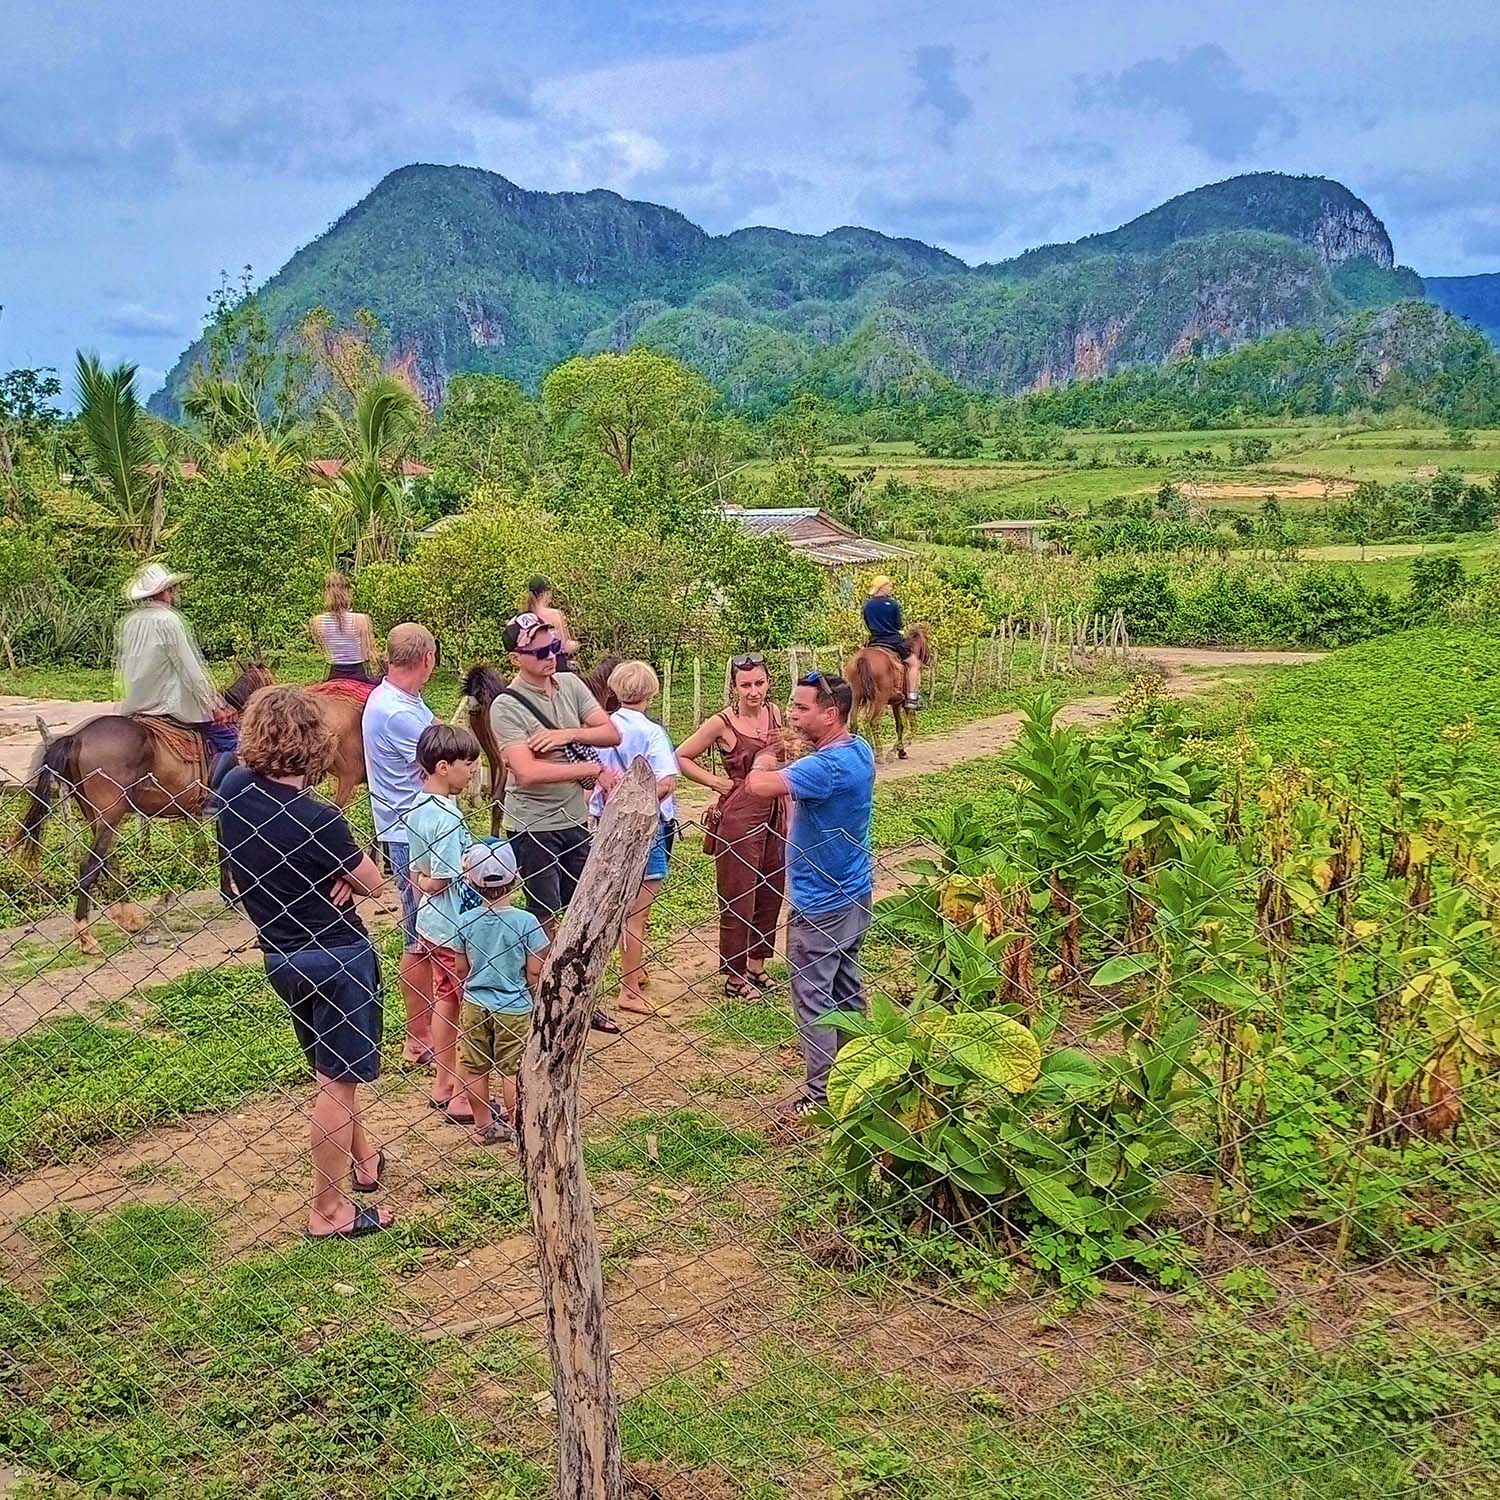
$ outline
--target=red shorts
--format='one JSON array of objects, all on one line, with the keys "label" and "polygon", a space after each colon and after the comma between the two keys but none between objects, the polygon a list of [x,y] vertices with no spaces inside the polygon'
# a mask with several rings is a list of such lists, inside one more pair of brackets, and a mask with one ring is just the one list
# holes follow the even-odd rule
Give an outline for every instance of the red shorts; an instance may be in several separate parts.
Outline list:
[{"label": "red shorts", "polygon": [[426,963],[428,980],[427,987],[434,1004],[450,1004],[455,1010],[462,1005],[464,982],[467,972],[467,960],[456,950],[419,938],[416,950]]}]

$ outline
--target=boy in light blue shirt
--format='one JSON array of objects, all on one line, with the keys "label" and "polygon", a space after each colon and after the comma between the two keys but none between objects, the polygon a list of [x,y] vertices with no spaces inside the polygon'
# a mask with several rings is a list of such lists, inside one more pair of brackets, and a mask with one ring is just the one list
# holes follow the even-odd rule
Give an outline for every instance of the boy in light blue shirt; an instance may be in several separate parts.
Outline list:
[{"label": "boy in light blue shirt", "polygon": [[423,774],[423,793],[403,817],[408,842],[410,876],[418,897],[410,978],[431,1036],[435,1072],[431,1101],[452,1123],[469,1126],[472,1122],[464,1103],[457,1067],[463,965],[453,940],[464,903],[463,854],[473,841],[457,799],[469,779],[480,753],[478,742],[467,729],[436,722],[423,731],[417,742],[417,762]]},{"label": "boy in light blue shirt", "polygon": [[[537,917],[510,904],[518,872],[515,857],[508,842],[488,841],[473,844],[463,855],[463,878],[480,897],[483,904],[460,915],[453,944],[468,965],[461,1016],[463,1082],[472,1115],[472,1137],[477,1145],[495,1145],[512,1140],[518,1100],[517,1077],[529,1030],[535,995],[549,941]],[[505,1123],[491,1118],[490,1073],[499,1073]]]}]

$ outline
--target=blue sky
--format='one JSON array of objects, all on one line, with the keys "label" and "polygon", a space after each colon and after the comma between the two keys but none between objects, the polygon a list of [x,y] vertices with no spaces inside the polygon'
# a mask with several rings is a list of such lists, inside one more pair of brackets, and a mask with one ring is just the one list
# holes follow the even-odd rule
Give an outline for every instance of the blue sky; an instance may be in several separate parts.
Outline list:
[{"label": "blue sky", "polygon": [[132,0],[4,0],[0,64],[0,365],[69,365],[77,346],[138,363],[150,388],[194,333],[220,268],[270,274],[392,168],[410,161],[466,162],[542,190],[607,188],[674,206],[714,232],[760,222],[813,233],[851,222],[940,244],[969,260],[996,259],[1035,244],[1109,228],[1179,191],[1244,171],[1274,168],[1340,178],[1386,219],[1400,259],[1431,275],[1500,269],[1500,6],[1469,3],[1163,0],[914,4],[903,0],[639,0],[632,5],[451,0]]}]

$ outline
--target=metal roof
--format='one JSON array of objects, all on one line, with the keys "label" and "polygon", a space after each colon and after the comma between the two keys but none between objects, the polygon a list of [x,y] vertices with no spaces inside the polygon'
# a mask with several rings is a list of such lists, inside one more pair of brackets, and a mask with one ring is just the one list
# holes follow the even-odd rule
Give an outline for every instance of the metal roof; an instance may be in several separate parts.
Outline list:
[{"label": "metal roof", "polygon": [[782,535],[792,549],[823,566],[829,567],[858,565],[909,558],[915,554],[905,548],[863,537],[819,507],[751,508],[726,505],[723,513],[752,535]]}]

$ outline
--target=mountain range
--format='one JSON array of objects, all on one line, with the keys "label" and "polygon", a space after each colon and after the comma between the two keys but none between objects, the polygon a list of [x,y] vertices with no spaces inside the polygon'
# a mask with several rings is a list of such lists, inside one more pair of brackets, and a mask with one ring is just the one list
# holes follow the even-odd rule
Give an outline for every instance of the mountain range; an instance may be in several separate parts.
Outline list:
[{"label": "mountain range", "polygon": [[[951,387],[990,395],[1035,390],[1192,354],[1214,354],[1289,328],[1335,329],[1357,311],[1424,296],[1500,336],[1500,276],[1428,279],[1397,263],[1387,228],[1364,201],[1332,179],[1258,172],[1183,193],[1111,232],[1037,248],[1005,262],[972,266],[936,247],[851,226],[814,237],[762,226],[712,236],[674,210],[605,192],[551,193],[525,190],[498,174],[462,166],[411,165],[394,171],[272,277],[257,294],[274,332],[286,336],[311,309],[322,305],[341,321],[368,307],[390,331],[393,350],[434,401],[455,372],[499,373],[534,388],[550,368],[570,355],[645,344],[678,355],[702,371],[737,407],[766,410],[809,383],[835,398],[871,403],[917,398]],[[183,352],[152,406],[171,416],[202,350],[201,341]]]}]

